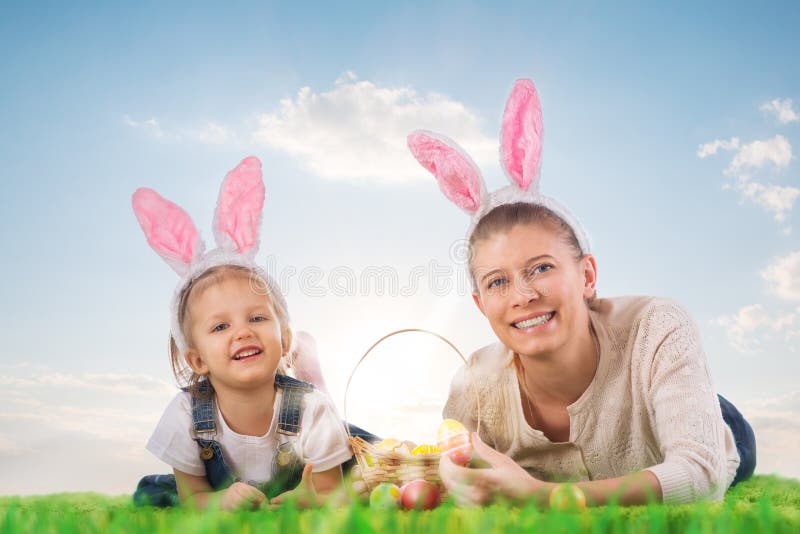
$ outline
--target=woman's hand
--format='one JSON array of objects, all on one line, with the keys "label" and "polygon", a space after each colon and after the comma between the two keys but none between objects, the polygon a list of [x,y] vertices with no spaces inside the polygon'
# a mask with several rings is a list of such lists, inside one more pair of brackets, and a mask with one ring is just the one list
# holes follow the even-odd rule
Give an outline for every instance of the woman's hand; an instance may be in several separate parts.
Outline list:
[{"label": "woman's hand", "polygon": [[551,484],[543,482],[531,476],[511,458],[493,449],[482,442],[476,433],[472,433],[471,440],[475,453],[490,465],[486,468],[472,468],[462,467],[452,462],[447,455],[442,455],[439,471],[443,482],[458,505],[466,506],[487,504],[499,497],[517,502],[534,497],[546,496],[549,492]]}]

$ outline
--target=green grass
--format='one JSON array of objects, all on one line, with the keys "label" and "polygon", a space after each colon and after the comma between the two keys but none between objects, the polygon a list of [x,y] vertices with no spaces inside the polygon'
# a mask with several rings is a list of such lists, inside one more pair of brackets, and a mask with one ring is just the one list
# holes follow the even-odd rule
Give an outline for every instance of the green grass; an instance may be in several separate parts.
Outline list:
[{"label": "green grass", "polygon": [[312,533],[337,532],[357,533],[362,532],[435,532],[459,534],[529,531],[548,532],[634,532],[646,534],[671,533],[744,532],[800,532],[800,481],[759,475],[729,491],[724,502],[677,506],[601,507],[578,513],[542,512],[533,507],[509,507],[498,505],[480,509],[459,509],[446,504],[431,512],[373,511],[359,504],[350,507],[300,511],[287,507],[272,511],[226,513],[218,511],[201,512],[177,508],[164,510],[133,507],[129,496],[114,497],[89,493],[0,498],[0,533],[25,532],[38,533],[105,533],[126,532],[159,533],[171,532],[224,533],[308,532]]}]

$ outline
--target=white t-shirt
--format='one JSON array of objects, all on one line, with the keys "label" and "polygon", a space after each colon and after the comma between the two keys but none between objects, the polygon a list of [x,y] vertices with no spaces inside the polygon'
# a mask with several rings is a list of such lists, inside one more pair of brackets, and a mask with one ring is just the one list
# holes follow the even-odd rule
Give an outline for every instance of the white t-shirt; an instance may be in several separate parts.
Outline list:
[{"label": "white t-shirt", "polygon": [[[352,455],[343,425],[329,397],[318,390],[310,391],[303,395],[304,402],[300,434],[292,437],[276,433],[283,390],[276,388],[273,419],[267,433],[262,436],[240,435],[229,428],[217,407],[217,432],[214,438],[220,445],[226,462],[239,479],[256,484],[267,483],[273,476],[273,454],[280,444],[293,439],[296,453],[303,463],[313,463],[313,472],[321,472],[332,468],[349,459]],[[200,449],[192,434],[193,426],[191,402],[191,395],[187,392],[179,392],[168,405],[146,446],[151,453],[174,468],[194,476],[204,476],[206,472],[203,460],[199,457]]]}]

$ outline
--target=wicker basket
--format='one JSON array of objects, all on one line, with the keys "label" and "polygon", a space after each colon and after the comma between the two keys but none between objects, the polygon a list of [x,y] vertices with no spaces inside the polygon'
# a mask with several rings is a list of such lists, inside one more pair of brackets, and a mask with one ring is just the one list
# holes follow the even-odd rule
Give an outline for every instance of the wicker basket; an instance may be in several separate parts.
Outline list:
[{"label": "wicker basket", "polygon": [[[396,484],[400,486],[417,479],[423,479],[436,485],[444,497],[447,493],[439,475],[439,467],[440,453],[406,455],[393,451],[379,450],[372,444],[359,437],[351,436],[348,429],[349,441],[361,471],[363,479],[370,491],[379,484],[385,482]],[[392,332],[384,336],[374,343],[364,354],[353,369],[346,385],[344,403],[344,416],[347,421],[347,397],[351,381],[357,369],[375,347],[383,341],[393,336],[410,332],[417,332],[429,334],[443,341],[454,350],[466,365],[466,360],[459,350],[450,341],[438,334],[424,329],[411,328]],[[477,423],[480,430],[480,419]],[[477,411],[480,415],[480,406]],[[477,394],[475,398],[479,400]]]}]

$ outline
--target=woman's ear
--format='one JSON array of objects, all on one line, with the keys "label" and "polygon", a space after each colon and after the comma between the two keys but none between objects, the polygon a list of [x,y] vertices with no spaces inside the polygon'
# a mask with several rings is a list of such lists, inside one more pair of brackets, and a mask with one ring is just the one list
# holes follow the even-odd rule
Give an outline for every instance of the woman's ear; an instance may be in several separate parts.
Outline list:
[{"label": "woman's ear", "polygon": [[590,299],[594,298],[596,294],[597,272],[597,267],[595,258],[590,254],[586,254],[581,258],[581,263],[584,279],[584,286],[583,295],[584,299]]},{"label": "woman's ear", "polygon": [[197,350],[191,348],[186,350],[184,357],[185,361],[194,372],[199,375],[204,375],[208,374],[208,367],[202,358]]}]

